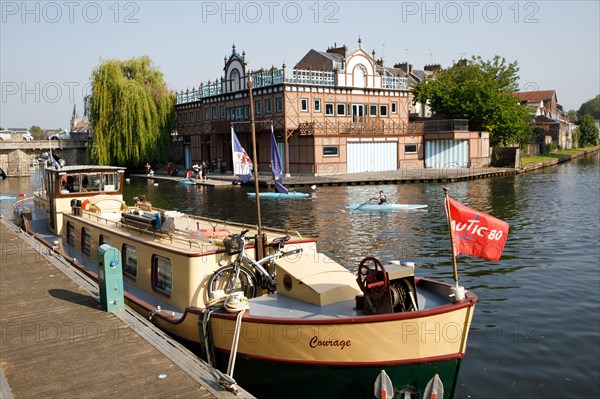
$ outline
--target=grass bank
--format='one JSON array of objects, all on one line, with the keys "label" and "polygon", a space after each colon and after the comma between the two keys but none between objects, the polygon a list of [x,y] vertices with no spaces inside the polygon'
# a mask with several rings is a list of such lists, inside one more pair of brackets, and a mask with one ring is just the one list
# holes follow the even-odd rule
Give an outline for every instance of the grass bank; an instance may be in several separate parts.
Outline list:
[{"label": "grass bank", "polygon": [[526,156],[521,158],[521,168],[526,167],[535,164],[549,162],[547,161],[559,160],[563,158],[575,157],[587,151],[588,152],[598,151],[600,148],[600,146],[589,146],[582,148],[561,150],[555,152],[532,156]]}]

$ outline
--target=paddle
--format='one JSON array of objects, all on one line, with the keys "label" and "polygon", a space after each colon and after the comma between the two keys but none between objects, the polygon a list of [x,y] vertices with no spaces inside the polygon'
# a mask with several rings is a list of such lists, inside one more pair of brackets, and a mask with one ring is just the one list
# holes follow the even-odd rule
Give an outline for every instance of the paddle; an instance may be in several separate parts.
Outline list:
[{"label": "paddle", "polygon": [[363,206],[371,202],[372,199],[370,199],[364,203],[360,205],[356,208],[355,207],[354,211],[357,210],[358,210]]}]

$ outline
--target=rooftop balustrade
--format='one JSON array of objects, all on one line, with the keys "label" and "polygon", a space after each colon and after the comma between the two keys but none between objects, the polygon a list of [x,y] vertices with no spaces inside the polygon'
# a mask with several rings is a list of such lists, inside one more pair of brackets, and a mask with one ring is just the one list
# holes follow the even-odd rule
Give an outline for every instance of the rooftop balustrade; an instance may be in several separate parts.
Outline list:
[{"label": "rooftop balustrade", "polygon": [[[293,84],[317,86],[337,86],[335,71],[323,71],[281,68],[281,69],[271,68],[273,69],[254,71],[252,75],[253,88],[260,88],[282,84],[282,83]],[[202,100],[204,98],[234,92],[224,90],[230,82],[221,78],[220,80],[206,84],[201,84],[199,88],[179,92],[176,95],[177,104],[183,104]],[[406,77],[388,76],[381,76],[381,88],[393,90],[406,90],[408,87]],[[242,78],[241,81],[245,82],[247,78]],[[239,91],[245,91],[245,88]]]}]

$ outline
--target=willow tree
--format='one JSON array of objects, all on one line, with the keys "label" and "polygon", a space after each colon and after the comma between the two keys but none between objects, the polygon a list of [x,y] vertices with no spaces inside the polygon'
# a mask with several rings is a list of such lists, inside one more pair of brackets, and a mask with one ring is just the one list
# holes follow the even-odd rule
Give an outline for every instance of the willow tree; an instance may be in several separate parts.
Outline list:
[{"label": "willow tree", "polygon": [[91,159],[99,164],[104,164],[137,166],[149,161],[163,161],[167,159],[169,152],[170,134],[175,124],[175,94],[168,89],[163,79],[163,75],[153,64],[148,56],[123,61],[115,60],[105,60],[92,71],[92,92],[86,99],[86,114],[93,128],[93,139],[89,149]]}]

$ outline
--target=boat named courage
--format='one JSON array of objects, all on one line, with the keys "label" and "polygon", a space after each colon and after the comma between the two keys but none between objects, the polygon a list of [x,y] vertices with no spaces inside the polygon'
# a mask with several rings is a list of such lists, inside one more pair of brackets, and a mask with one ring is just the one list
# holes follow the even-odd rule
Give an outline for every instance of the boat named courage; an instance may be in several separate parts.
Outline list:
[{"label": "boat named courage", "polygon": [[310,341],[310,347],[312,348],[323,347],[339,347],[341,351],[342,350],[347,346],[351,346],[351,340],[319,340],[317,336],[313,336]]}]

